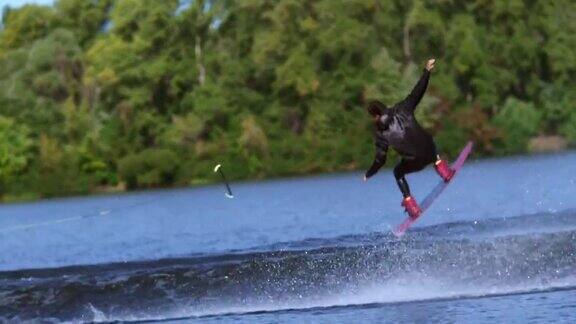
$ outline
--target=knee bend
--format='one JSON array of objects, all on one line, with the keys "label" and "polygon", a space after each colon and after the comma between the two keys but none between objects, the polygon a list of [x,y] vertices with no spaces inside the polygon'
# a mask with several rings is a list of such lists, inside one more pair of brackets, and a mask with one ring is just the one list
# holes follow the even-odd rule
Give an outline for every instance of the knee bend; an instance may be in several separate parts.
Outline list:
[{"label": "knee bend", "polygon": [[437,155],[432,155],[428,157],[424,162],[424,166],[425,166],[432,163],[436,162],[436,161],[438,157]]}]

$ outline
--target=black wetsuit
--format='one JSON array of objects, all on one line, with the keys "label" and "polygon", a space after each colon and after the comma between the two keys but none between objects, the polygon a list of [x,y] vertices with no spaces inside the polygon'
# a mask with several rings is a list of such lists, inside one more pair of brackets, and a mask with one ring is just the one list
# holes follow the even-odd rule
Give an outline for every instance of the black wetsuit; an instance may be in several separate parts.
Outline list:
[{"label": "black wetsuit", "polygon": [[388,147],[392,147],[401,155],[402,159],[394,169],[394,175],[404,197],[410,196],[410,190],[404,175],[421,170],[437,159],[436,148],[432,136],[423,129],[415,119],[414,111],[426,91],[430,75],[429,71],[425,69],[418,83],[407,97],[390,108],[386,108],[383,104],[377,101],[370,103],[369,109],[374,108],[383,113],[376,122],[376,134],[375,138],[376,154],[374,161],[366,174],[367,179],[372,176],[385,164]]}]

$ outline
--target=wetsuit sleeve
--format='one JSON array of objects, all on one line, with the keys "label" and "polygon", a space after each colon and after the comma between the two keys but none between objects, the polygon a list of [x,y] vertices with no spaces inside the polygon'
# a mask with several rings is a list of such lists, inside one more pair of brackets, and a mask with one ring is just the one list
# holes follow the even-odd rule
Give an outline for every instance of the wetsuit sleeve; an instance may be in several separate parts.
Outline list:
[{"label": "wetsuit sleeve", "polygon": [[425,69],[421,77],[411,92],[400,104],[403,108],[413,111],[421,100],[423,96],[426,91],[429,81],[430,75],[430,71]]},{"label": "wetsuit sleeve", "polygon": [[371,166],[365,174],[366,178],[369,178],[378,172],[379,169],[385,164],[386,160],[388,147],[388,143],[383,140],[377,138],[376,143],[376,154],[373,162]]}]

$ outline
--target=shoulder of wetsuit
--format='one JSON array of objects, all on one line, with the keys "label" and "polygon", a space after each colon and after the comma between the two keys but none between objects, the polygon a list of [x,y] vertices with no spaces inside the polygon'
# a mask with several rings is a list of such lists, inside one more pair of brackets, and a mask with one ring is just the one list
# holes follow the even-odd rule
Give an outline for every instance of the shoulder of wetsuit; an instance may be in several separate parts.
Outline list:
[{"label": "shoulder of wetsuit", "polygon": [[377,124],[377,128],[380,130],[387,130],[394,117],[395,112],[391,109],[387,109],[384,115],[381,116]]},{"label": "shoulder of wetsuit", "polygon": [[413,117],[414,115],[414,111],[401,101],[394,105],[393,108],[394,114],[398,115],[402,115],[408,117]]}]

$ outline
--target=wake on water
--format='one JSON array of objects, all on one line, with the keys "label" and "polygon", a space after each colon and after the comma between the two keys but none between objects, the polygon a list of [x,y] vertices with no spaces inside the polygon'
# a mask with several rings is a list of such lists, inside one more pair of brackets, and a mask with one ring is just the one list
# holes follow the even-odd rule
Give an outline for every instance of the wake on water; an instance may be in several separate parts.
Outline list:
[{"label": "wake on water", "polygon": [[381,303],[394,303],[433,299],[465,298],[576,288],[576,210],[561,213],[531,215],[512,218],[444,224],[414,230],[401,240],[388,233],[378,233],[284,243],[252,250],[184,258],[51,269],[37,269],[0,272],[0,315],[3,320],[105,321],[158,320],[212,316],[221,314],[261,312]]}]

